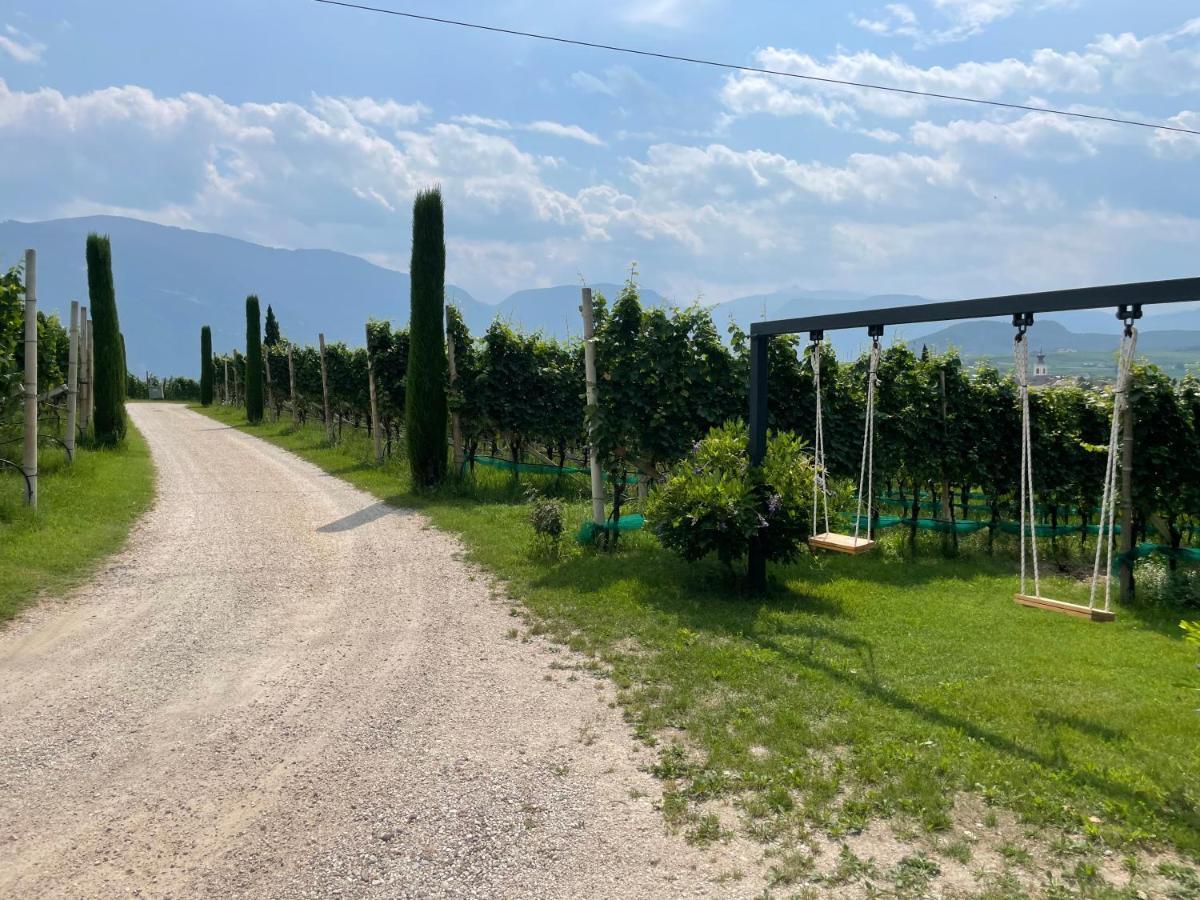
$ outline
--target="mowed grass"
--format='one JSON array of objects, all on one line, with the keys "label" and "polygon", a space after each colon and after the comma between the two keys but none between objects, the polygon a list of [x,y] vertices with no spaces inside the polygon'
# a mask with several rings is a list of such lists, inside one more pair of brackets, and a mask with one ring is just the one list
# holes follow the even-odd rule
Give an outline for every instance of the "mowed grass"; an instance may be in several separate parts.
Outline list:
[{"label": "mowed grass", "polygon": [[[902,535],[889,535],[877,553],[853,558],[808,555],[797,565],[773,569],[774,586],[766,599],[745,596],[716,563],[687,564],[658,548],[650,534],[631,535],[616,554],[582,550],[568,540],[557,554],[534,547],[521,487],[499,472],[480,470],[474,483],[414,495],[401,463],[374,466],[365,436],[348,432],[340,446],[325,446],[319,427],[295,428],[284,422],[243,429],[278,444],[394,504],[419,508],[441,527],[461,533],[475,559],[499,575],[534,615],[534,627],[605,663],[620,688],[620,701],[641,737],[660,746],[659,774],[666,779],[665,813],[699,842],[721,836],[706,808],[713,799],[735,803],[750,834],[771,842],[817,828],[834,837],[855,833],[878,817],[930,836],[951,831],[956,799],[973,796],[1093,853],[1124,846],[1171,847],[1200,860],[1200,724],[1196,651],[1180,639],[1178,611],[1148,607],[1120,611],[1117,623],[1103,625],[1017,606],[1011,600],[1017,585],[1015,558],[973,550],[956,559],[942,559],[935,539],[910,556]],[[1042,592],[1080,598],[1087,595],[1078,578],[1048,578]],[[573,526],[587,515],[584,483],[566,487]],[[207,414],[232,425],[243,421],[240,411],[213,409]],[[555,490],[553,478],[537,478],[542,490]]]},{"label": "mowed grass", "polygon": [[116,449],[78,448],[74,465],[68,465],[61,447],[46,446],[39,455],[39,504],[36,514],[23,504],[24,478],[11,470],[0,470],[0,622],[9,619],[40,595],[60,594],[85,581],[104,557],[120,548],[137,518],[146,510],[154,495],[154,468],[143,436],[131,424],[125,445]]}]

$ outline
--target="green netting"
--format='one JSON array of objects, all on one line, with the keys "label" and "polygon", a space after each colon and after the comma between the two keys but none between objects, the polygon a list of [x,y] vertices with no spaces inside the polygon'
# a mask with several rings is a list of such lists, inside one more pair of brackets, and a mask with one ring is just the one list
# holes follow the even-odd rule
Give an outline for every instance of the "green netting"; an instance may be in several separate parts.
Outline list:
[{"label": "green netting", "polygon": [[[1080,527],[1075,525],[1061,525],[1055,526],[1048,523],[1036,523],[1031,526],[1026,525],[1026,534],[1031,532],[1039,537],[1064,536],[1080,533]],[[1021,535],[1021,525],[1016,522],[1002,521],[997,524],[1000,531],[1007,534]]]},{"label": "green netting", "polygon": [[[589,475],[588,470],[576,467],[568,466],[560,467],[548,464],[514,463],[508,460],[491,457],[474,457],[474,464],[529,474],[560,475],[564,474],[579,475]],[[638,475],[630,475],[625,477],[625,483],[631,485],[638,485]],[[610,481],[609,473],[604,473],[604,481]],[[468,465],[469,461],[464,461],[464,466]]]},{"label": "green netting", "polygon": [[1117,555],[1114,559],[1114,566],[1123,561],[1134,562],[1138,559],[1152,556],[1156,556],[1179,561],[1200,563],[1200,548],[1188,547],[1173,548],[1167,545],[1146,542],[1140,544],[1126,553]]},{"label": "green netting", "polygon": [[[877,530],[882,530],[897,526],[903,522],[902,518],[897,516],[880,515],[873,526]],[[866,529],[870,522],[869,517],[863,516],[858,516],[852,522],[857,522],[860,531]]]},{"label": "green netting", "polygon": [[[918,529],[942,533],[972,534],[987,527],[987,523],[975,520],[949,521],[937,519],[920,518],[915,521]],[[900,523],[909,527],[913,524],[913,519],[903,519]]]},{"label": "green netting", "polygon": [[632,515],[621,516],[617,522],[607,521],[602,525],[589,521],[582,525],[577,534],[577,539],[580,544],[587,545],[594,542],[598,533],[603,531],[612,532],[627,532],[641,530],[645,525],[644,517],[640,514],[630,514]]},{"label": "green netting", "polygon": [[[1101,526],[1090,524],[1085,527],[1085,532],[1090,535],[1098,535],[1101,531]],[[1113,533],[1116,535],[1120,535],[1122,531],[1120,524],[1115,524],[1113,528]],[[1107,529],[1105,529],[1105,533],[1107,533]]]}]

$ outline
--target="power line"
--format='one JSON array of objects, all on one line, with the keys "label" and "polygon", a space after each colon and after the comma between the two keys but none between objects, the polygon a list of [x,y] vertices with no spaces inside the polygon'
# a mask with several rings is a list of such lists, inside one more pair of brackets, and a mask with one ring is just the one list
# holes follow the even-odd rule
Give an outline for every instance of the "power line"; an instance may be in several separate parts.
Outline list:
[{"label": "power line", "polygon": [[942,100],[1054,115],[1200,136],[1200,131],[1182,127],[1122,118],[927,91],[756,67],[647,50],[638,49],[475,23],[353,3],[345,0],[314,0],[319,3],[351,9],[384,14],[415,20],[568,45],[749,73],[791,78],[807,81]]}]

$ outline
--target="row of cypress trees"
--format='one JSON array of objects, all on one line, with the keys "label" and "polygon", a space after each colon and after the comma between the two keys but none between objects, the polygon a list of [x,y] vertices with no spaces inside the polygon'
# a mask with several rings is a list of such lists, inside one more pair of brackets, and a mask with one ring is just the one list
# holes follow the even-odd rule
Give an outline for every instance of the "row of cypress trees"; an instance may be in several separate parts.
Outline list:
[{"label": "row of cypress trees", "polygon": [[[447,369],[444,326],[445,265],[444,210],[440,188],[436,187],[417,193],[413,208],[410,277],[410,347],[406,380],[406,405],[407,451],[414,484],[427,487],[444,480],[447,469]],[[254,424],[263,420],[264,398],[260,304],[257,295],[246,297],[246,358],[245,393],[247,421]],[[201,330],[201,404],[210,405],[213,399],[212,329],[206,325]],[[273,346],[282,340],[273,310],[268,306],[266,326],[266,344]]]}]

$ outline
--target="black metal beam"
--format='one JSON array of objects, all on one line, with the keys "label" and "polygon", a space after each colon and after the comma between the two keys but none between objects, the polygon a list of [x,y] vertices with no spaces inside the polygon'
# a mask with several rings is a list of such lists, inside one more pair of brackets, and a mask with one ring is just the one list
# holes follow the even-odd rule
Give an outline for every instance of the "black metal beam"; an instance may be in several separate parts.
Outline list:
[{"label": "black metal beam", "polygon": [[1057,312],[1110,307],[1200,301],[1200,277],[1021,294],[830,314],[752,323],[751,336],[765,336],[822,331],[993,317],[1027,313]]}]

